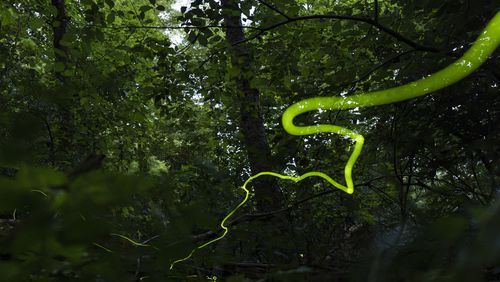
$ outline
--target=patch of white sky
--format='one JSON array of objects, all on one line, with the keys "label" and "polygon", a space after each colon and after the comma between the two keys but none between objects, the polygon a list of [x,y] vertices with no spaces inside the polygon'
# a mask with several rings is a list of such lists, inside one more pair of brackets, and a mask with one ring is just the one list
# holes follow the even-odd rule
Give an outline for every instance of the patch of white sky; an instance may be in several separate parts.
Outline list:
[{"label": "patch of white sky", "polygon": [[190,5],[191,0],[176,0],[174,4],[173,3],[172,8],[178,11],[180,11],[180,10],[182,6],[186,6],[186,7]]},{"label": "patch of white sky", "polygon": [[[181,45],[184,41],[184,32],[181,30],[169,30],[171,31],[166,31],[166,32],[169,36],[173,44],[177,46]],[[192,1],[193,0],[176,0],[172,5],[172,9],[173,9],[180,12],[183,6],[189,8]],[[243,25],[246,26],[250,25],[252,21],[249,19],[244,15],[242,15]],[[250,14],[253,14],[255,8],[253,7],[250,12]],[[170,16],[167,14],[165,14],[165,18],[166,17]]]},{"label": "patch of white sky", "polygon": [[[173,45],[177,46],[181,45],[184,41],[185,33],[181,30],[176,29],[172,30],[165,30],[165,32],[169,37]],[[171,7],[176,11],[180,12],[182,6],[190,7],[191,0],[176,0],[172,5]],[[166,19],[168,19],[170,15],[167,13],[162,14],[164,15],[160,15]]]}]

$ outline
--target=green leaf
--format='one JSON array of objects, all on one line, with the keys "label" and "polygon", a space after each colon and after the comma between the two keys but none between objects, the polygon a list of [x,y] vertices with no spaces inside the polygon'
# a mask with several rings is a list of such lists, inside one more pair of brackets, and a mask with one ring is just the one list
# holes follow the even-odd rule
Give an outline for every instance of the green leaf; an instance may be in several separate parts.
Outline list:
[{"label": "green leaf", "polygon": [[58,72],[62,72],[65,68],[65,64],[61,62],[56,62],[54,65],[54,71]]},{"label": "green leaf", "polygon": [[115,5],[114,1],[112,0],[105,0],[105,3],[112,9]]},{"label": "green leaf", "polygon": [[201,18],[193,18],[191,21],[194,26],[204,26],[205,24],[205,20]]},{"label": "green leaf", "polygon": [[202,35],[198,36],[198,41],[202,46],[206,46],[208,45],[208,41],[205,35]]},{"label": "green leaf", "polygon": [[7,26],[15,22],[16,15],[13,9],[9,8],[4,10],[2,7],[0,14],[0,22],[2,26]]},{"label": "green leaf", "polygon": [[194,15],[196,15],[196,16],[201,18],[205,17],[205,15],[203,11],[204,10],[198,9],[193,9],[189,11]]},{"label": "green leaf", "polygon": [[148,5],[144,5],[140,7],[141,14],[142,13],[144,13],[152,9],[152,7]]},{"label": "green leaf", "polygon": [[197,32],[196,32],[192,30],[191,30],[188,35],[188,36],[187,40],[191,43],[195,43],[197,39]]},{"label": "green leaf", "polygon": [[30,25],[33,29],[37,29],[40,28],[45,25],[45,23],[43,19],[39,17],[33,17],[30,21]]},{"label": "green leaf", "polygon": [[115,13],[113,12],[111,12],[107,17],[107,21],[110,25],[111,24],[115,21],[116,17]]}]

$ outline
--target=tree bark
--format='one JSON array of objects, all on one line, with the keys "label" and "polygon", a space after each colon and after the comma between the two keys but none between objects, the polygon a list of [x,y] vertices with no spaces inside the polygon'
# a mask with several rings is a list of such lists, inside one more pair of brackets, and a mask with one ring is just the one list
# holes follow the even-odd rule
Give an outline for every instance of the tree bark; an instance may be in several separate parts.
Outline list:
[{"label": "tree bark", "polygon": [[[56,143],[52,142],[50,161],[55,167],[61,170],[68,170],[79,161],[75,159],[76,151],[75,140],[74,115],[72,111],[75,99],[72,95],[69,97],[64,97],[58,106],[57,112],[53,115],[49,114],[52,118],[56,119],[56,122],[59,126],[56,137]],[[52,21],[53,35],[53,44],[55,60],[54,61],[57,67],[55,70],[55,77],[60,83],[60,89],[64,90],[67,86],[68,78],[64,76],[64,71],[68,69],[69,52],[69,48],[62,43],[63,38],[67,32],[68,26],[70,19],[67,14],[65,0],[51,0],[51,3],[57,12]],[[58,90],[68,95],[66,91]]]},{"label": "tree bark", "polygon": [[[230,46],[232,67],[240,70],[238,75],[235,79],[236,84],[240,92],[239,103],[240,101],[240,123],[241,131],[243,135],[252,174],[273,170],[273,159],[271,155],[271,150],[266,136],[263,117],[260,102],[260,94],[258,90],[250,86],[251,74],[251,49],[246,45],[240,44],[245,38],[244,33],[242,28],[226,28],[226,39]],[[278,188],[278,184],[275,178],[266,177],[255,180],[253,185],[257,202],[257,208],[261,211],[278,210],[282,205],[282,196]],[[241,26],[241,15],[236,0],[221,0],[224,17],[225,26]]]},{"label": "tree bark", "polygon": [[[67,16],[65,4],[64,0],[52,0],[52,5],[57,9],[57,14],[54,19],[52,23],[53,29],[53,43],[56,63],[62,63],[66,69],[66,65],[68,54],[68,48],[61,43],[62,40],[67,31],[67,27],[69,22],[69,17]],[[56,76],[57,74],[59,80],[62,80],[62,71],[56,71]]]}]

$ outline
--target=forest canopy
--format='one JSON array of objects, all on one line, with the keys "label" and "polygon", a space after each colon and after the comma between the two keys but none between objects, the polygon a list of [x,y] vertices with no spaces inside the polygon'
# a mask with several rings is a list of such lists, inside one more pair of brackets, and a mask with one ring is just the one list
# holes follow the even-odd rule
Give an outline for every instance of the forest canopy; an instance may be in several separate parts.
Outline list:
[{"label": "forest canopy", "polygon": [[248,195],[241,187],[250,177],[265,171],[296,177],[312,171],[323,172],[345,186],[345,169],[355,145],[350,139],[330,132],[299,136],[290,135],[282,127],[282,115],[289,106],[312,97],[348,97],[403,85],[426,77],[452,64],[470,48],[490,20],[500,11],[500,4],[493,0],[345,0],[341,1],[323,0],[76,0],[0,0],[0,281],[482,281],[500,281],[500,49],[493,52],[472,74],[448,87],[414,99],[373,107],[310,111],[295,118],[295,126],[334,124],[364,136],[364,147],[352,170],[354,193],[349,195],[322,178],[311,177],[298,182],[265,175],[248,183]]}]

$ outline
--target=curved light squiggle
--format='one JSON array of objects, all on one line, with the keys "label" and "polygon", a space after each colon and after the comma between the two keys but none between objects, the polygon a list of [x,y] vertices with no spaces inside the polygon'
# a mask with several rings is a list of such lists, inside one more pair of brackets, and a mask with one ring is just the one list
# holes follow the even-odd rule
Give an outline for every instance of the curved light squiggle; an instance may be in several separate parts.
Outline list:
[{"label": "curved light squiggle", "polygon": [[425,78],[400,86],[383,90],[343,97],[336,96],[328,97],[317,97],[303,100],[296,103],[287,108],[282,116],[282,123],[285,131],[292,135],[301,136],[322,133],[335,133],[347,137],[355,142],[354,148],[344,169],[345,185],[340,184],[323,172],[308,172],[298,177],[294,177],[271,172],[261,172],[247,179],[242,188],[245,192],[245,197],[219,224],[224,231],[220,236],[193,249],[190,254],[171,263],[170,270],[178,263],[187,260],[197,251],[224,238],[229,231],[225,223],[239,208],[245,204],[249,197],[249,191],[246,187],[252,180],[265,175],[298,182],[306,178],[315,176],[322,178],[337,188],[349,194],[354,193],[354,186],[352,178],[352,170],[362,150],[364,140],[363,136],[351,130],[339,126],[328,124],[322,124],[306,126],[298,126],[293,123],[294,118],[303,113],[320,110],[342,110],[388,104],[407,100],[428,94],[451,85],[464,78],[480,67],[500,44],[500,12],[498,12],[487,25],[480,35],[466,53],[453,63],[441,70]]}]

